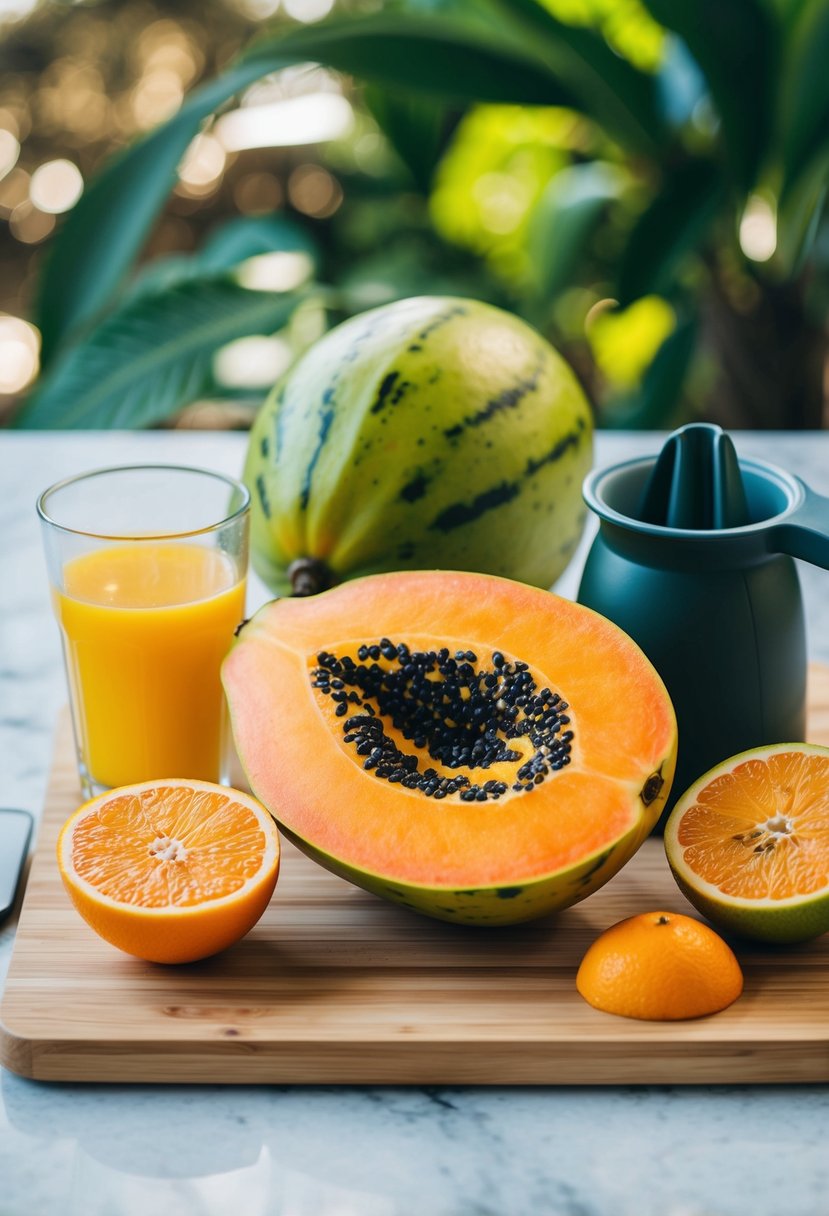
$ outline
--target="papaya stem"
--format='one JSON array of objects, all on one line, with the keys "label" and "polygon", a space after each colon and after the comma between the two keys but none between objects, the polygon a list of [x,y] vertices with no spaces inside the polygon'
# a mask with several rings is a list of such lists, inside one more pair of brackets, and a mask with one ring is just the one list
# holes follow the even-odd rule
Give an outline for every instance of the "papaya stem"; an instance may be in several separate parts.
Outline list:
[{"label": "papaya stem", "polygon": [[287,571],[292,586],[292,597],[305,597],[314,595],[329,588],[333,582],[332,573],[325,563],[313,557],[301,557],[292,562]]}]

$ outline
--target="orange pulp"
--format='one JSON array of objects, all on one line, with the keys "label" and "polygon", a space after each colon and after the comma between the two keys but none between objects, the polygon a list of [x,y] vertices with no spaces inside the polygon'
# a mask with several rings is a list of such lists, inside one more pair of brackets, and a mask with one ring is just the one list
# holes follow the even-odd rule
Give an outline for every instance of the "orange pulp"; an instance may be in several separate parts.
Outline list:
[{"label": "orange pulp", "polygon": [[208,957],[243,937],[257,922],[271,898],[279,871],[280,849],[276,825],[268,812],[253,797],[232,789],[198,781],[169,779],[114,789],[86,803],[63,826],[57,848],[59,871],[72,901],[87,923],[108,942],[141,958],[160,963],[182,963]]}]

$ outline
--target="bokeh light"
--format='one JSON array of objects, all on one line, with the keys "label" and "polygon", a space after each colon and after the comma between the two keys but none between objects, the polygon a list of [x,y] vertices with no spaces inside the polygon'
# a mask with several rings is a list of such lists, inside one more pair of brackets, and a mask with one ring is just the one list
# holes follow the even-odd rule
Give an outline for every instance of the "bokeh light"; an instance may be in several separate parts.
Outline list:
[{"label": "bokeh light", "polygon": [[325,169],[315,164],[303,164],[294,169],[288,181],[288,196],[295,209],[313,218],[326,218],[334,213],[343,202],[343,193],[338,181]]},{"label": "bokeh light", "polygon": [[239,6],[243,12],[253,20],[264,20],[270,18],[279,10],[280,4],[280,0],[238,0]]},{"label": "bokeh light", "polygon": [[24,389],[35,379],[39,366],[40,335],[36,327],[17,317],[0,314],[0,393],[7,394],[18,393]]},{"label": "bokeh light", "polygon": [[146,130],[172,116],[180,107],[184,94],[184,87],[179,76],[173,69],[166,67],[158,67],[147,72],[132,91],[130,100],[132,113],[138,128]]},{"label": "bokeh light", "polygon": [[280,208],[284,201],[284,190],[279,179],[270,172],[253,172],[241,176],[236,182],[233,188],[233,201],[240,212],[251,215],[266,214]]},{"label": "bokeh light", "polygon": [[739,240],[741,249],[747,258],[758,263],[767,261],[774,255],[777,245],[777,225],[775,209],[771,200],[760,194],[755,194],[749,199],[742,216],[739,228]]},{"label": "bokeh light", "polygon": [[14,167],[18,159],[20,151],[20,144],[15,134],[6,128],[0,127],[0,179],[6,176]]},{"label": "bokeh light", "polygon": [[0,0],[0,23],[7,21],[16,21],[21,20],[30,14],[37,6],[38,0]]},{"label": "bokeh light", "polygon": [[204,56],[198,45],[179,24],[169,18],[153,22],[142,32],[136,45],[136,58],[142,72],[147,73],[160,69],[171,71],[185,87],[189,86],[204,66]]},{"label": "bokeh light", "polygon": [[29,191],[30,175],[23,169],[17,166],[0,181],[0,216],[9,217],[16,207],[29,199]]},{"label": "bokeh light", "polygon": [[226,166],[227,157],[224,147],[213,135],[207,133],[198,135],[191,143],[178,169],[179,177],[178,191],[192,197],[202,197],[211,193],[218,185]]},{"label": "bokeh light", "polygon": [[341,138],[349,133],[354,123],[353,109],[347,99],[336,93],[322,92],[287,98],[267,104],[243,106],[220,117],[215,124],[215,134],[229,152],[256,148],[301,146]]},{"label": "bokeh light", "polygon": [[66,159],[57,159],[39,166],[32,175],[29,192],[31,201],[39,211],[50,214],[60,214],[70,209],[77,201],[83,192],[83,179],[79,169],[74,163]]},{"label": "bokeh light", "polygon": [[335,0],[283,0],[283,8],[287,15],[302,23],[310,23],[318,21],[328,16],[334,6]]},{"label": "bokeh light", "polygon": [[104,79],[99,69],[92,63],[85,63],[69,56],[62,56],[52,62],[43,73],[33,99],[38,133],[65,131],[77,137],[74,142],[80,143],[101,137],[109,122],[110,104],[106,96]]},{"label": "bokeh light", "polygon": [[23,244],[38,244],[51,234],[55,226],[55,215],[38,210],[28,198],[14,208],[9,218],[9,225],[12,235]]},{"label": "bokeh light", "polygon": [[248,289],[264,291],[289,291],[294,290],[307,282],[313,273],[314,264],[310,255],[302,251],[277,251],[264,254],[248,259],[239,266],[237,276],[239,283]]},{"label": "bokeh light", "polygon": [[218,382],[226,387],[239,389],[268,387],[276,381],[292,362],[293,352],[290,343],[281,337],[249,336],[230,343],[217,352],[213,364],[214,375]]}]

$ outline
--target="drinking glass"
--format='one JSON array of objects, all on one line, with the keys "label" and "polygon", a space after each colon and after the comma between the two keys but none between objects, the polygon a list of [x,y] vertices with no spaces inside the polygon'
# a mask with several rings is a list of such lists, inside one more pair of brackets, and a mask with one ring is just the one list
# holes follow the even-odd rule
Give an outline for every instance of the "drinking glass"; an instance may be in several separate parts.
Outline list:
[{"label": "drinking glass", "polygon": [[96,470],[56,483],[40,496],[38,504],[54,608],[61,632],[81,786],[87,798],[123,784],[175,777],[228,782],[230,739],[219,668],[244,613],[248,544],[249,494],[244,486],[223,474],[181,466],[137,465]]}]

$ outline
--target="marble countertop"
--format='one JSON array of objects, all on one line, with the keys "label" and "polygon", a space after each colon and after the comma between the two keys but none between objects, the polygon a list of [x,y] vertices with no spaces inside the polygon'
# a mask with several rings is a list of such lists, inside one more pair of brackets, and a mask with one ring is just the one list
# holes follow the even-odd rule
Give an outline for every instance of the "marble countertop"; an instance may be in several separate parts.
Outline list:
[{"label": "marble countertop", "polygon": [[[467,1088],[139,1087],[33,1083],[0,1069],[0,1216],[145,1216],[225,1216],[421,1216],[746,1216],[826,1216],[829,1189],[829,1155],[826,1151],[829,1087]],[[244,435],[158,432],[73,434],[0,433],[0,757],[3,775],[2,804],[39,811],[45,790],[54,718],[65,697],[59,642],[51,613],[34,505],[37,492],[62,477],[103,465],[149,461],[195,464],[239,475],[246,442]],[[784,466],[829,496],[829,433],[807,436],[738,434],[737,451]],[[811,657],[829,663],[829,574],[801,565]],[[660,436],[604,433],[597,437],[598,465],[658,451]],[[11,955],[14,918],[0,926],[0,987]],[[574,595],[585,544],[557,589]],[[253,579],[249,608],[266,599],[265,589]]]}]

